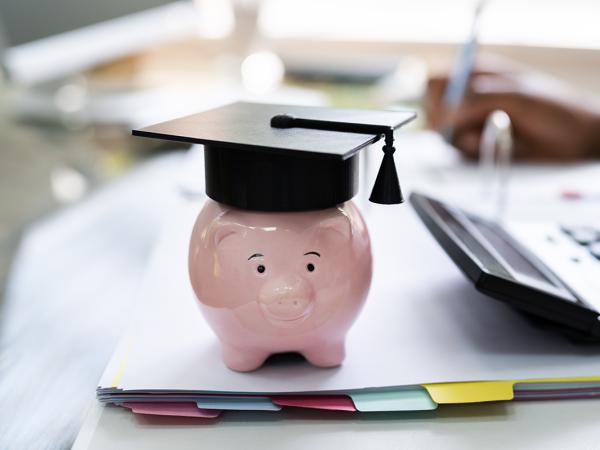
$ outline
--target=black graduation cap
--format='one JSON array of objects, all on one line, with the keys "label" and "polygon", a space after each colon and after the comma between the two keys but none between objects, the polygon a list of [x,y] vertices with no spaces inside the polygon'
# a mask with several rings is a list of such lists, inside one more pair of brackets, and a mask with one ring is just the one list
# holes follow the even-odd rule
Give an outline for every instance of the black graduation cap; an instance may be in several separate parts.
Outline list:
[{"label": "black graduation cap", "polygon": [[393,158],[393,131],[416,118],[414,112],[398,111],[382,111],[277,105],[239,102],[208,111],[154,125],[138,130],[133,130],[133,135],[176,141],[205,144],[205,167],[206,193],[213,200],[239,208],[258,211],[298,211],[330,208],[351,199],[358,189],[358,152],[384,136],[383,159],[370,199],[374,203],[395,204],[403,202]]}]

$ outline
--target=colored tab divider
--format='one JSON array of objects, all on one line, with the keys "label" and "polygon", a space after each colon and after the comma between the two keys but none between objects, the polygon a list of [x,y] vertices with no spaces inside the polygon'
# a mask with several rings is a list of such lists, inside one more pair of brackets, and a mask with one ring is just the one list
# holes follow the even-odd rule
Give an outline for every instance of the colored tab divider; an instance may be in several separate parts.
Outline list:
[{"label": "colored tab divider", "polygon": [[432,410],[436,409],[438,405],[432,398],[426,389],[420,386],[410,386],[387,389],[349,392],[349,394],[358,411],[365,412],[415,411]]},{"label": "colored tab divider", "polygon": [[516,381],[475,381],[473,382],[464,382],[442,383],[424,384],[423,387],[429,394],[432,400],[439,404],[466,403],[471,403],[495,401],[510,400],[514,399],[513,386]]},{"label": "colored tab divider", "polygon": [[[600,377],[574,377],[568,378],[456,382],[425,384],[421,386],[412,386],[382,389],[372,389],[361,391],[351,391],[344,395],[286,395],[262,396],[218,395],[192,396],[195,402],[123,402],[122,406],[127,407],[137,414],[210,418],[218,417],[222,410],[278,411],[285,407],[295,407],[342,411],[379,412],[435,410],[439,404],[458,404],[513,400],[515,396],[514,391],[515,384],[541,383],[540,389],[547,390],[543,397],[548,399],[553,394],[549,389],[555,389],[562,394],[559,383],[600,382]],[[594,395],[598,395],[598,391],[594,388]]]},{"label": "colored tab divider", "polygon": [[491,381],[479,381],[425,384],[423,385],[435,403],[442,404],[473,403],[495,401],[505,401],[514,399],[514,385],[518,383],[566,383],[579,382],[600,381],[600,377],[572,377],[570,378],[553,378],[514,380]]},{"label": "colored tab divider", "polygon": [[218,395],[211,395],[209,396],[200,396],[196,397],[196,404],[198,408],[205,409],[230,410],[257,411],[278,411],[282,409],[282,406],[275,404],[269,397],[253,396]]},{"label": "colored tab divider", "polygon": [[314,409],[338,411],[345,411],[356,412],[357,410],[351,398],[344,395],[284,395],[282,396],[271,396],[271,400],[276,404],[283,407],[296,407]]},{"label": "colored tab divider", "polygon": [[220,410],[208,410],[198,408],[195,403],[187,402],[123,402],[122,406],[130,409],[133,413],[147,415],[171,416],[184,417],[215,418],[219,416],[221,412]]}]

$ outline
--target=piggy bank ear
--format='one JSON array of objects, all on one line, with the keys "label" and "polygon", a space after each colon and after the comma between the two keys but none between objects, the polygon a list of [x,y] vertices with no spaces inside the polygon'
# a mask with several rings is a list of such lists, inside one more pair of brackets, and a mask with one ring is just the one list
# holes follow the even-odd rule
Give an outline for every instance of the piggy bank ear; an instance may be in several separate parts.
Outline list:
[{"label": "piggy bank ear", "polygon": [[210,242],[213,248],[218,248],[223,242],[232,237],[242,232],[242,226],[236,223],[226,222],[218,222],[213,225],[211,232]]},{"label": "piggy bank ear", "polygon": [[334,217],[326,219],[319,223],[316,227],[317,228],[316,233],[319,240],[323,239],[328,240],[332,239],[337,240],[341,239],[347,241],[351,239],[352,235],[352,228],[350,219],[345,215],[341,214]]}]

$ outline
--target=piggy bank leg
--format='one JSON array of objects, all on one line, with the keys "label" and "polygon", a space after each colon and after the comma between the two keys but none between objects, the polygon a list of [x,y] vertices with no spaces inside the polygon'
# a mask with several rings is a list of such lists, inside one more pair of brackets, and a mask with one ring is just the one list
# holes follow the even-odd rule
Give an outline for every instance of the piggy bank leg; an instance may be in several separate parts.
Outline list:
[{"label": "piggy bank leg", "polygon": [[333,367],[341,365],[345,358],[345,344],[344,340],[339,341],[324,342],[320,345],[305,350],[301,352],[308,361],[312,364],[319,367]]},{"label": "piggy bank leg", "polygon": [[265,361],[270,354],[263,351],[250,350],[246,348],[242,349],[226,344],[222,344],[222,354],[225,365],[235,371],[245,372],[258,369]]}]

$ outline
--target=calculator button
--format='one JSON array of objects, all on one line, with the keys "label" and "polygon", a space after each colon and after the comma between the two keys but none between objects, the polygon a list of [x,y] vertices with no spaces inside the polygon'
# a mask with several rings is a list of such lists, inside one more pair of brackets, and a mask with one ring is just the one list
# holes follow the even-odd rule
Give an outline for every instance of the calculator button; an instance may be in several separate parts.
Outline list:
[{"label": "calculator button", "polygon": [[590,245],[589,250],[592,255],[593,256],[599,260],[600,260],[600,242],[597,242]]},{"label": "calculator button", "polygon": [[560,230],[564,233],[568,235],[571,235],[573,230],[576,228],[574,227],[563,225],[561,227],[560,225]]},{"label": "calculator button", "polygon": [[600,234],[597,229],[592,227],[582,226],[580,227],[573,227],[567,228],[563,227],[563,231],[568,234],[569,234],[572,239],[581,245],[588,245],[599,240],[600,238]]}]

